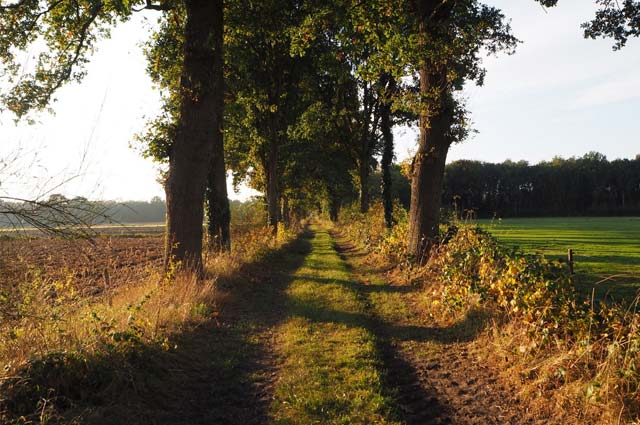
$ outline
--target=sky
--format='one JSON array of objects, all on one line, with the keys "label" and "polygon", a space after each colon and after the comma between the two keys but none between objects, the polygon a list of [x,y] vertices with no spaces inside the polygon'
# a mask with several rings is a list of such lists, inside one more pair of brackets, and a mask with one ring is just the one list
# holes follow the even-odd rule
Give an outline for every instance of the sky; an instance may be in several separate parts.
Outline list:
[{"label": "sky", "polygon": [[[448,160],[471,159],[494,162],[525,160],[535,163],[557,157],[581,156],[590,151],[602,151],[609,159],[633,158],[640,153],[640,72],[640,40],[632,39],[622,51],[613,52],[611,40],[584,40],[580,24],[592,18],[595,8],[593,1],[563,0],[557,8],[546,10],[532,0],[486,0],[489,4],[501,8],[511,22],[513,32],[522,42],[513,56],[488,57],[484,60],[487,76],[483,88],[470,84],[463,93],[477,134],[470,139],[451,148]],[[88,67],[87,77],[79,84],[71,84],[60,90],[53,108],[55,114],[44,113],[37,115],[37,124],[15,123],[9,114],[0,114],[0,196],[33,197],[57,193],[94,199],[145,200],[164,195],[162,187],[157,181],[158,169],[152,161],[141,157],[133,135],[143,130],[145,118],[153,117],[159,108],[159,96],[145,72],[145,60],[140,46],[150,32],[154,14],[138,16],[114,30],[111,39],[101,42]],[[415,128],[396,128],[397,160],[405,159],[415,150],[417,135]],[[246,188],[239,193],[230,192],[231,199],[244,199],[252,193]]]}]

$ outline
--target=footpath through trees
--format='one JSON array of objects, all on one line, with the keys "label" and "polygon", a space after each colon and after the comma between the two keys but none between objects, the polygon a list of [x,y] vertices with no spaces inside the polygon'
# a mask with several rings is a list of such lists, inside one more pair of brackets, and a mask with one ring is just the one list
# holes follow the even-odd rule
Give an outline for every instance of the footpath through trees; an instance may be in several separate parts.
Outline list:
[{"label": "footpath through trees", "polygon": [[241,268],[231,278],[217,280],[216,309],[208,322],[187,330],[164,348],[140,346],[124,360],[115,354],[98,363],[84,362],[81,373],[59,365],[48,374],[76,373],[78,386],[90,392],[82,396],[71,388],[62,388],[56,399],[69,401],[58,406],[60,423],[197,424],[405,424],[506,424],[534,423],[550,418],[532,418],[513,394],[517,393],[504,382],[496,371],[483,362],[474,341],[483,324],[472,314],[447,329],[432,325],[415,304],[426,295],[423,288],[391,284],[382,271],[338,233],[321,224],[314,224],[294,241]]},{"label": "footpath through trees", "polygon": [[[214,409],[225,423],[356,424],[390,424],[461,423],[494,424],[535,422],[513,396],[515,392],[499,379],[496,372],[478,360],[471,343],[481,326],[479,319],[472,316],[450,328],[431,327],[414,306],[421,292],[419,288],[389,284],[381,271],[367,263],[367,258],[336,233],[320,225],[314,225],[298,240],[266,262],[270,267],[253,270],[251,280],[243,283],[241,292],[237,287],[229,288],[234,300],[222,305],[219,329],[225,329],[231,342],[206,348],[215,352],[227,347],[227,372],[205,385],[218,390],[200,393],[200,409]],[[218,354],[211,353],[211,359],[220,358]]]}]

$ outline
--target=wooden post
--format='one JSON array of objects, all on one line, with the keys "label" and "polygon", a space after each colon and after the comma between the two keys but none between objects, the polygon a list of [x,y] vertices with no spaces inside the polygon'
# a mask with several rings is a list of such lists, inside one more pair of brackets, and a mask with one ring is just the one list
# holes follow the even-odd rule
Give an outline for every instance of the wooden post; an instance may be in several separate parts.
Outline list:
[{"label": "wooden post", "polygon": [[574,274],[574,253],[572,249],[568,249],[568,253],[567,255],[569,268],[571,274]]}]

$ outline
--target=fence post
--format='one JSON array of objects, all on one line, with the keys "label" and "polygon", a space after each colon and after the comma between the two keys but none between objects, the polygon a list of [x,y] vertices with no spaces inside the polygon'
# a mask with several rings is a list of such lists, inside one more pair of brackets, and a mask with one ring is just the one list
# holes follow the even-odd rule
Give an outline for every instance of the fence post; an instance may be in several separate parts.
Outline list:
[{"label": "fence post", "polygon": [[568,249],[568,254],[567,254],[569,269],[571,274],[574,274],[574,254],[573,249]]}]

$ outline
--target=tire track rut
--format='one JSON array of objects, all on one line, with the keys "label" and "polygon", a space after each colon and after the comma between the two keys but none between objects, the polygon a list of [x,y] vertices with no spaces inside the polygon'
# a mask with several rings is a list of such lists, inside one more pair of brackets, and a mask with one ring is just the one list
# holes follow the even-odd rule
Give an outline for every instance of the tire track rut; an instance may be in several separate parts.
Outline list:
[{"label": "tire track rut", "polygon": [[[477,318],[469,317],[466,323],[457,324],[452,328],[441,328],[432,326],[419,315],[414,301],[419,294],[419,288],[385,283],[381,285],[379,281],[388,279],[376,264],[371,264],[371,260],[338,234],[332,232],[336,249],[349,266],[355,279],[361,283],[361,292],[368,300],[372,314],[372,325],[380,341],[380,350],[385,363],[387,384],[395,393],[398,413],[404,422],[411,425],[426,424],[538,424],[549,423],[543,418],[533,418],[521,404],[512,387],[502,382],[497,371],[484,364],[478,357],[478,353],[471,343],[479,328]],[[371,294],[387,291],[393,301],[405,304],[408,316],[401,320],[385,318]]]}]

